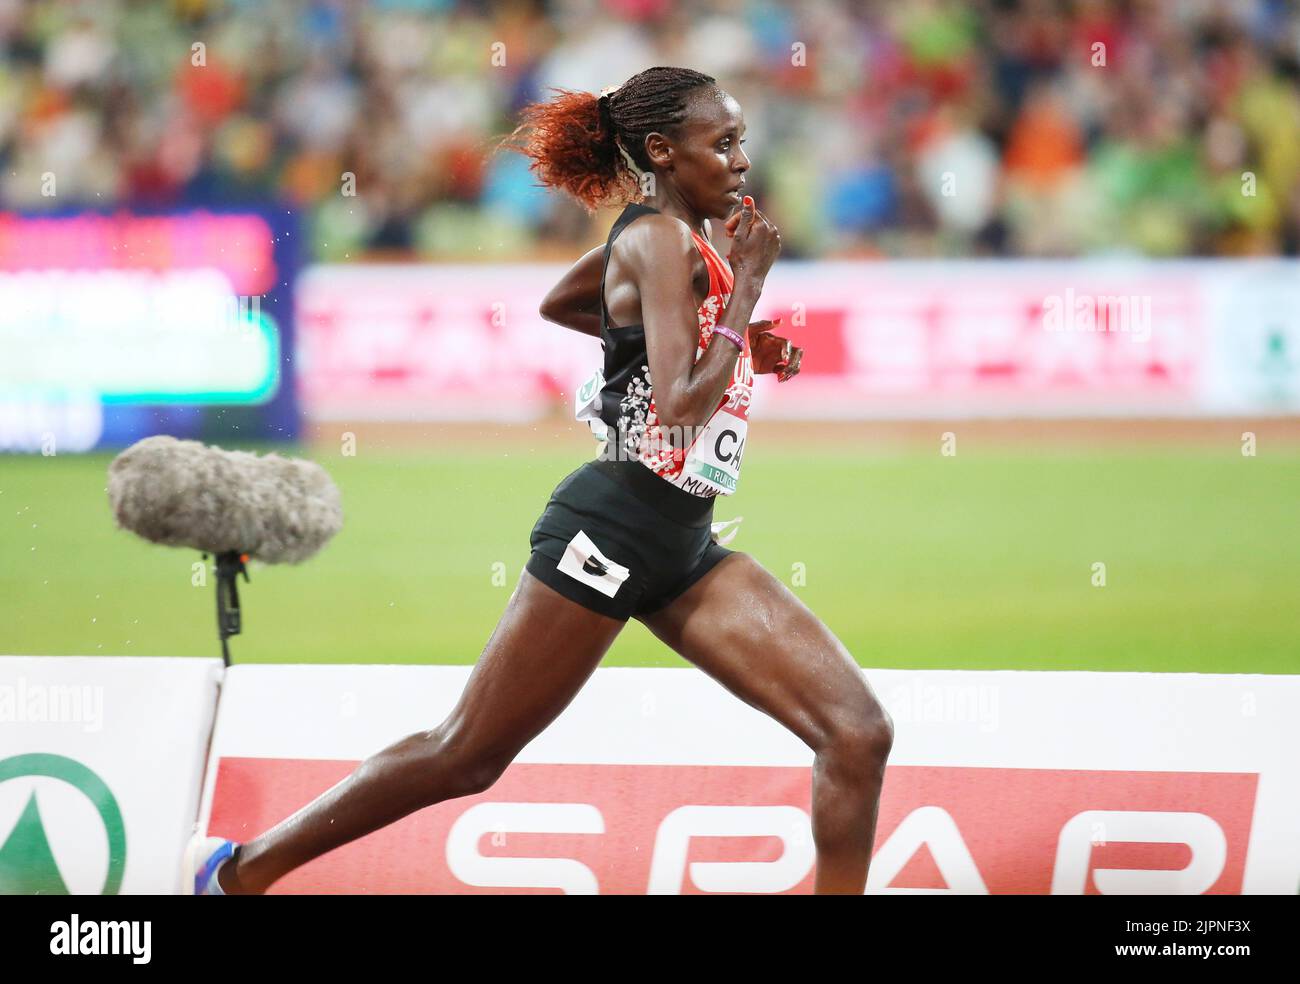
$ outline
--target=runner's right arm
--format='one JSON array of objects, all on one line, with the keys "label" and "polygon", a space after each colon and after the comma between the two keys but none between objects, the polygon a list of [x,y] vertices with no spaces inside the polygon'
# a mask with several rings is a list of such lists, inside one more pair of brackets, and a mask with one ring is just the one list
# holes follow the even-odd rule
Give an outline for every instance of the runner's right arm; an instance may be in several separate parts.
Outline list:
[{"label": "runner's right arm", "polygon": [[[696,248],[687,225],[671,216],[651,215],[630,226],[620,239],[632,281],[639,290],[650,372],[660,423],[674,433],[691,435],[711,418],[732,378],[739,351],[731,342],[719,338],[695,361],[699,332],[698,312],[690,285]],[[731,256],[735,282],[727,305],[717,322],[744,336],[767,274],[780,246],[774,226],[751,205],[737,225]]]}]

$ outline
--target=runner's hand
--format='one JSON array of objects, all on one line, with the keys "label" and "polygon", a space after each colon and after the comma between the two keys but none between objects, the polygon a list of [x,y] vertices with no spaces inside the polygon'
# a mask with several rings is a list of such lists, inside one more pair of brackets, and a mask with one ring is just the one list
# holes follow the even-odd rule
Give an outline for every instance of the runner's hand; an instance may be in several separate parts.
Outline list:
[{"label": "runner's hand", "polygon": [[744,196],[741,207],[725,222],[729,237],[734,241],[728,258],[734,277],[748,276],[761,283],[765,278],[780,251],[781,246],[779,233],[773,223],[755,207],[753,197]]},{"label": "runner's hand", "polygon": [[748,326],[749,337],[753,361],[753,369],[756,374],[776,372],[781,383],[798,373],[803,349],[795,346],[789,339],[772,334],[772,329],[782,321],[781,316],[775,319],[753,322]]}]

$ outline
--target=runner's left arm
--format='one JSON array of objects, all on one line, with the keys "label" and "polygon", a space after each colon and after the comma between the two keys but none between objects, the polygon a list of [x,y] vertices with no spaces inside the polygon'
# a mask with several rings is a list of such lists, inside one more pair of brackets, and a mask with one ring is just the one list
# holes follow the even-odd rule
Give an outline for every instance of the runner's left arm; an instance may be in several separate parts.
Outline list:
[{"label": "runner's left arm", "polygon": [[598,338],[601,314],[600,303],[600,288],[604,248],[603,244],[594,248],[578,260],[542,301],[538,311],[544,319],[582,333]]}]

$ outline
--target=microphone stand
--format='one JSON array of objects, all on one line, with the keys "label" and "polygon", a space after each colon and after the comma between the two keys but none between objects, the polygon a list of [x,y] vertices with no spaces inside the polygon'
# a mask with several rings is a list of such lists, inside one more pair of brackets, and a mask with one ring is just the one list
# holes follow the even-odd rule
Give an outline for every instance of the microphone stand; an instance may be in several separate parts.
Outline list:
[{"label": "microphone stand", "polygon": [[229,668],[231,664],[227,642],[228,637],[241,633],[240,607],[237,588],[237,576],[242,573],[246,582],[250,581],[246,565],[247,555],[234,550],[216,555],[217,582],[217,622],[224,666]]}]

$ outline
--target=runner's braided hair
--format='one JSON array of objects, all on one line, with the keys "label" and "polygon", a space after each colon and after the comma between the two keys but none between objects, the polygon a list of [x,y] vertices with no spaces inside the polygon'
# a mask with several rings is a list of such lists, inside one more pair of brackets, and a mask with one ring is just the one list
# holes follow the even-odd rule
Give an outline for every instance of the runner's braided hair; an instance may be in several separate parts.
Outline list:
[{"label": "runner's braided hair", "polygon": [[645,136],[656,131],[673,137],[686,118],[689,97],[697,88],[716,84],[715,78],[687,68],[653,67],[634,75],[621,85],[598,96],[585,92],[552,88],[558,95],[548,102],[528,104],[521,112],[521,123],[500,145],[533,158],[529,168],[537,175],[542,185],[566,191],[592,214],[600,205],[614,205],[643,200],[642,175],[654,172],[645,150]]}]

